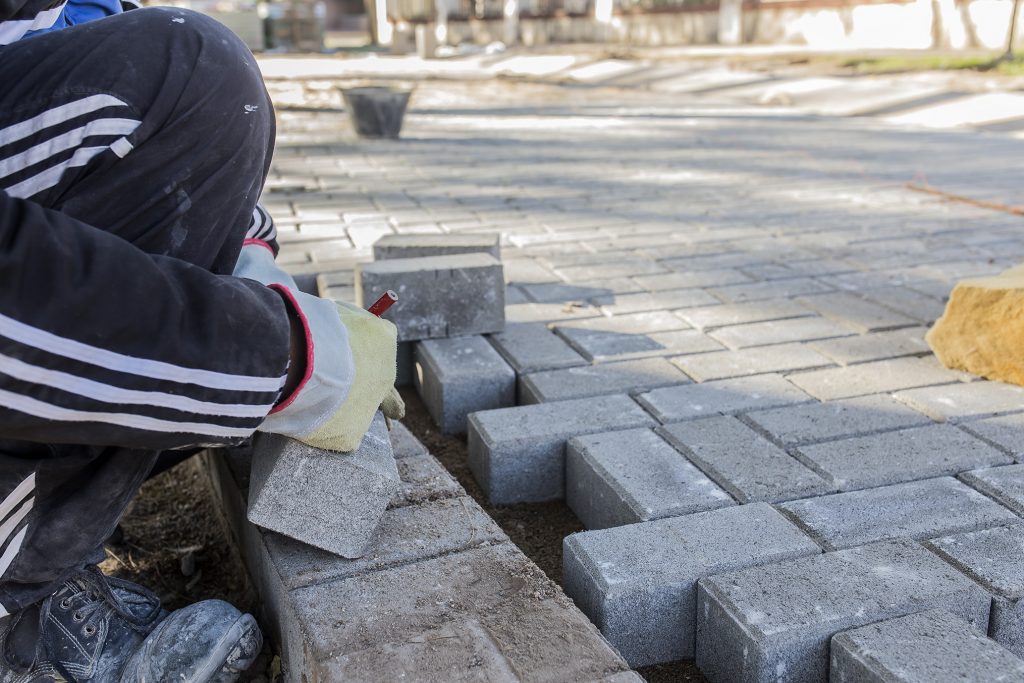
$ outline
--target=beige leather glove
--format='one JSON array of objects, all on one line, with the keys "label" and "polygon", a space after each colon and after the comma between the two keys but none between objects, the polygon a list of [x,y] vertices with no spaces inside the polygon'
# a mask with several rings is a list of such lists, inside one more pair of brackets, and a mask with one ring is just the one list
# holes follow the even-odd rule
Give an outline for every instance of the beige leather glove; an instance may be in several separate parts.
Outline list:
[{"label": "beige leather glove", "polygon": [[394,386],[396,374],[397,330],[393,324],[355,306],[322,299],[299,291],[293,279],[276,266],[270,249],[257,243],[247,243],[242,250],[233,275],[258,281],[280,292],[302,323],[306,344],[306,374],[292,395],[283,399],[257,429],[261,431],[286,435],[318,448],[339,451],[351,451],[358,447],[379,407],[388,418],[399,419],[404,415],[404,405]]}]

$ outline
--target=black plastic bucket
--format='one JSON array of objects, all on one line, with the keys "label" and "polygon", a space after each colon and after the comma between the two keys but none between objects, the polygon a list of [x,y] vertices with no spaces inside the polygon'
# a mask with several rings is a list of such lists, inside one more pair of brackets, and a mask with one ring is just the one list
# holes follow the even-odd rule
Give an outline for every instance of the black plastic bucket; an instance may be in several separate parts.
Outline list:
[{"label": "black plastic bucket", "polygon": [[358,135],[365,138],[398,138],[411,92],[406,90],[398,90],[386,87],[359,87],[342,89],[342,93],[349,116]]}]

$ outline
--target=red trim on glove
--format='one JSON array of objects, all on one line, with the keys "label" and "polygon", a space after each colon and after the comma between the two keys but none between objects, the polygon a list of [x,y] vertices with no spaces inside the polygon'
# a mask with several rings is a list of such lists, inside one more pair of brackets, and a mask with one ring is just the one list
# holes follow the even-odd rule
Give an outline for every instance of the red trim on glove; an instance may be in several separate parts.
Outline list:
[{"label": "red trim on glove", "polygon": [[[307,318],[298,304],[292,292],[286,287],[280,284],[271,284],[267,286],[280,293],[286,301],[286,305],[298,318],[302,325],[305,338],[306,354],[306,369],[303,377],[292,393],[273,408],[269,414],[274,414],[289,406],[298,396],[312,375],[314,364],[314,349],[310,327]],[[261,242],[258,240],[250,240],[254,242]]]},{"label": "red trim on glove", "polygon": [[271,245],[267,242],[263,240],[252,238],[247,238],[243,240],[243,247],[253,245],[260,246],[270,251],[272,255],[274,255],[274,251]]}]

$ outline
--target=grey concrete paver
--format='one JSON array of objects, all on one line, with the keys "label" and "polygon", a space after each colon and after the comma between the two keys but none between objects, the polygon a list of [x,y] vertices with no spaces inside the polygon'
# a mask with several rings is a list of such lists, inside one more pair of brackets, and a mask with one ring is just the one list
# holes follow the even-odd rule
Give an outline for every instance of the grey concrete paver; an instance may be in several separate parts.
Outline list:
[{"label": "grey concrete paver", "polygon": [[728,414],[800,403],[810,401],[810,397],[778,374],[766,374],[683,386],[656,389],[640,395],[638,399],[660,422],[667,423],[688,420],[719,414]]},{"label": "grey concrete paver", "polygon": [[955,474],[979,467],[991,467],[1013,463],[1012,458],[983,442],[948,424],[926,426],[799,447],[796,452],[799,458],[842,491],[870,488],[903,482]]},{"label": "grey concrete paver", "polygon": [[698,583],[696,663],[712,683],[770,683],[782,680],[807,682],[828,680],[830,639],[835,633],[882,620],[942,607],[982,629],[989,619],[990,599],[977,584],[914,542],[902,541],[876,544],[708,577]]},{"label": "grey concrete paver", "polygon": [[923,386],[958,383],[961,378],[961,374],[943,368],[929,359],[917,358],[899,358],[838,368],[792,374],[788,379],[808,393],[822,400],[830,400],[897,391]]},{"label": "grey concrete paver", "polygon": [[1024,656],[1024,568],[1021,562],[1021,548],[1024,544],[1024,526],[1012,525],[933,539],[926,543],[934,552],[977,582],[993,595],[992,613],[987,630],[988,635],[1019,656]]},{"label": "grey concrete paver", "polygon": [[1006,508],[951,477],[941,477],[782,503],[778,507],[794,519],[829,551],[886,540],[903,538],[924,539],[1016,522],[1020,519]]},{"label": "grey concrete paver", "polygon": [[773,439],[787,448],[807,444],[873,433],[929,424],[932,420],[887,395],[874,395],[826,402],[818,402],[746,413],[746,419],[764,431]]},{"label": "grey concrete paver", "polygon": [[742,503],[761,501],[776,502],[823,494],[837,490],[830,483],[734,417],[722,416],[664,426],[658,430],[665,438]]},{"label": "grey concrete paver", "polygon": [[567,592],[632,666],[642,666],[693,656],[697,621],[697,580],[714,574],[821,553],[819,547],[767,504],[759,503],[610,529],[573,534],[565,539],[563,573]]},{"label": "grey concrete paver", "polygon": [[876,361],[905,356],[918,356],[931,353],[924,337],[927,330],[921,326],[848,337],[811,341],[810,346],[841,365],[846,365]]},{"label": "grey concrete paver", "polygon": [[1003,681],[1024,680],[1024,661],[959,617],[944,610],[934,610],[881,622],[838,634],[832,638],[829,679],[840,681],[863,681],[867,683],[951,683],[968,680]]},{"label": "grey concrete paver", "polygon": [[833,365],[832,361],[806,344],[795,343],[733,351],[729,350],[717,352],[702,353],[672,358],[671,361],[680,367],[687,375],[700,382],[769,373],[786,373],[794,371],[816,369]]}]

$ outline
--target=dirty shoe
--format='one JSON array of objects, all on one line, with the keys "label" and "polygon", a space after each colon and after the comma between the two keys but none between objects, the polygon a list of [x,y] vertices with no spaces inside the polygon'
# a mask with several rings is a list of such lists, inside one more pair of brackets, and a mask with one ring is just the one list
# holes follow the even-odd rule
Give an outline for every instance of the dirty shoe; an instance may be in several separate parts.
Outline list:
[{"label": "dirty shoe", "polygon": [[262,638],[259,628],[251,615],[243,614],[225,601],[207,600],[173,612],[154,629],[126,664],[119,680],[122,683],[160,683],[173,681],[183,683],[231,683],[252,664],[262,647]]},{"label": "dirty shoe", "polygon": [[103,576],[97,568],[89,568],[70,577],[49,598],[0,621],[0,683],[159,683],[177,681],[184,683],[229,683],[252,662],[261,647],[261,637],[253,619],[221,601],[204,601],[169,615],[160,608],[160,601],[152,592],[131,583]]}]

